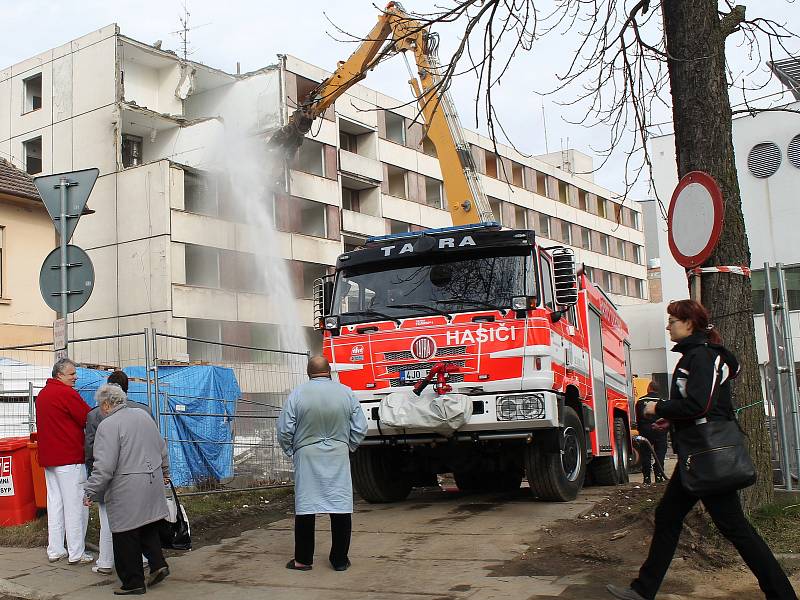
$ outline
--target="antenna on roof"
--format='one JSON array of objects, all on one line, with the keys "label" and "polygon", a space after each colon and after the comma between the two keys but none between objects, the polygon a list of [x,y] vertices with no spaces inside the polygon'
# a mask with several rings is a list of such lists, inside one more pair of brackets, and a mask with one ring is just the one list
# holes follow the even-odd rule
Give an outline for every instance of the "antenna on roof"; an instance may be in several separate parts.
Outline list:
[{"label": "antenna on roof", "polygon": [[183,60],[186,61],[189,55],[193,53],[190,49],[189,36],[189,32],[199,28],[210,24],[211,23],[206,23],[192,27],[189,25],[191,13],[189,12],[188,5],[188,0],[181,2],[183,9],[183,14],[178,17],[181,25],[181,29],[171,32],[173,34],[178,35],[181,41],[182,52]]}]

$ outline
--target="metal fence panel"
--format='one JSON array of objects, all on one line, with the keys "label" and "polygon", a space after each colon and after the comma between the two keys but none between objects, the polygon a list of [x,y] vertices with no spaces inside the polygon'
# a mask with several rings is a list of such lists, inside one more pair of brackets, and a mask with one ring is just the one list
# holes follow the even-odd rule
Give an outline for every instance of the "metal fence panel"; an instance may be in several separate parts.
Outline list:
[{"label": "metal fence panel", "polygon": [[276,421],[285,400],[291,390],[305,379],[307,354],[231,344],[165,334],[155,332],[153,338],[153,392],[162,433],[167,441],[171,456],[181,456],[193,463],[187,476],[195,488],[213,490],[250,488],[288,481],[292,476],[292,464],[281,451],[276,436]]}]

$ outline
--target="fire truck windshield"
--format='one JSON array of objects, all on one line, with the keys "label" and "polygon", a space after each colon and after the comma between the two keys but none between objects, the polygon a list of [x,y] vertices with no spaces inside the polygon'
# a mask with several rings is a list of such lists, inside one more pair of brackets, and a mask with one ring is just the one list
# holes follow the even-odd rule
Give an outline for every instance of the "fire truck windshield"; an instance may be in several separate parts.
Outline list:
[{"label": "fire truck windshield", "polygon": [[370,263],[340,270],[336,281],[332,314],[339,315],[343,324],[371,321],[384,317],[393,319],[435,314],[444,314],[492,308],[504,310],[510,308],[513,296],[535,295],[535,273],[530,255],[510,255],[506,252],[498,255],[459,255],[440,257],[435,261],[423,256],[390,263],[389,268],[385,262]]}]

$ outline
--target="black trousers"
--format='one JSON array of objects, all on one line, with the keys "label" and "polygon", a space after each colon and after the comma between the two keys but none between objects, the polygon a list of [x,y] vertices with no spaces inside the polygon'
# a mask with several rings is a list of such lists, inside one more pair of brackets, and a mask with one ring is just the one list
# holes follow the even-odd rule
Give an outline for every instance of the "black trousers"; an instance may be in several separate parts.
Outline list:
[{"label": "black trousers", "polygon": [[[645,478],[649,478],[651,473],[651,464],[654,469],[656,476],[666,478],[665,474],[663,470],[667,447],[667,439],[666,435],[643,432],[642,434],[652,445],[655,452],[655,457],[654,457],[649,445],[645,443],[638,444],[641,457],[642,474]],[[653,458],[657,459],[654,462]]]},{"label": "black trousers", "polygon": [[167,566],[162,550],[159,535],[159,522],[154,522],[129,531],[117,533],[112,533],[112,539],[114,554],[114,563],[117,574],[122,583],[122,588],[127,590],[145,587],[144,571],[142,561],[142,553],[148,558],[151,572]]},{"label": "black trousers", "polygon": [[[747,565],[756,577],[767,600],[798,600],[791,584],[764,540],[758,535],[743,513],[737,491],[700,498],[719,531],[734,545]],[[681,484],[679,471],[676,467],[655,513],[655,527],[648,555],[631,587],[645,598],[652,600],[659,589],[674,555],[685,517],[699,499],[687,493]]]},{"label": "black trousers", "polygon": [[[329,557],[331,563],[335,568],[347,564],[352,528],[352,515],[348,513],[338,514],[330,513],[332,542]],[[295,551],[294,558],[297,563],[309,565],[313,564],[315,541],[315,521],[316,515],[312,514],[295,515]]]}]

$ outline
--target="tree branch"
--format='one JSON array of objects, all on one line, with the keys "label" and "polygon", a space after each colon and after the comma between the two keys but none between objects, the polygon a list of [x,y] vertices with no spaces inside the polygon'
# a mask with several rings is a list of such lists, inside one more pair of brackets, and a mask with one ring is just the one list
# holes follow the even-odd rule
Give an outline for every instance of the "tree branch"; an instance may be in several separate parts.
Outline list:
[{"label": "tree branch", "polygon": [[745,17],[746,7],[743,5],[736,5],[732,10],[723,16],[720,22],[720,29],[724,39],[738,30],[741,23],[745,21]]}]

